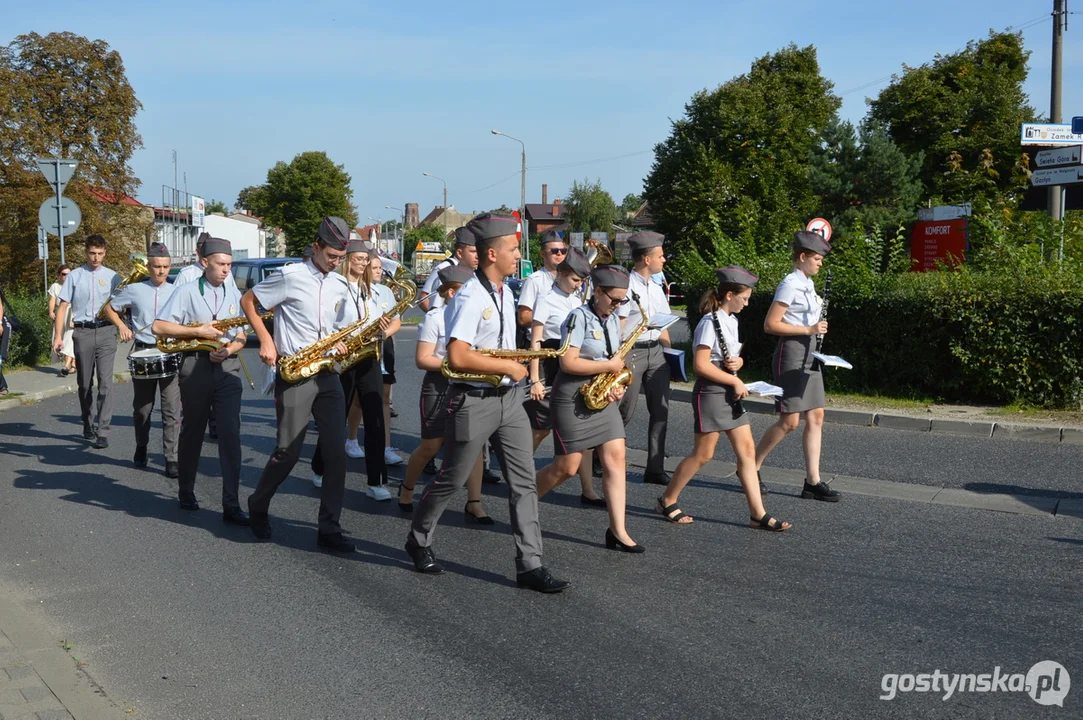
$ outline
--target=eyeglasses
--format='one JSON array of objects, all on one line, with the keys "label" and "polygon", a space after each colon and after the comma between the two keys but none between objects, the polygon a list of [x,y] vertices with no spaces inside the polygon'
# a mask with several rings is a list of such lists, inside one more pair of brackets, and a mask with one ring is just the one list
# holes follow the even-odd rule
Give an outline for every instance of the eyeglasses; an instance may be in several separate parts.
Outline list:
[{"label": "eyeglasses", "polygon": [[548,248],[548,252],[553,255],[562,255],[567,254],[568,250],[565,248]]},{"label": "eyeglasses", "polygon": [[64,272],[60,274],[61,279],[62,278],[66,277],[71,273],[67,272]]},{"label": "eyeglasses", "polygon": [[603,289],[602,292],[609,300],[614,306],[621,306],[626,304],[631,301],[631,297],[626,295],[623,299],[617,299],[611,296],[608,292]]}]

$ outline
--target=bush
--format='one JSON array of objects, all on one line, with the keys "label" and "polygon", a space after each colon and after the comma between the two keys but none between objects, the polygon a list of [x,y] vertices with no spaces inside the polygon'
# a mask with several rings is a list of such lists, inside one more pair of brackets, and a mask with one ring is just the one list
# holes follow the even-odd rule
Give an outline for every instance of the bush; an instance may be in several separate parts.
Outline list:
[{"label": "bush", "polygon": [[14,289],[10,292],[5,291],[6,303],[4,307],[5,316],[10,312],[16,317],[21,325],[18,329],[14,330],[8,354],[4,359],[4,366],[35,366],[48,363],[50,359],[53,330],[53,324],[48,315],[47,296],[39,290]]}]

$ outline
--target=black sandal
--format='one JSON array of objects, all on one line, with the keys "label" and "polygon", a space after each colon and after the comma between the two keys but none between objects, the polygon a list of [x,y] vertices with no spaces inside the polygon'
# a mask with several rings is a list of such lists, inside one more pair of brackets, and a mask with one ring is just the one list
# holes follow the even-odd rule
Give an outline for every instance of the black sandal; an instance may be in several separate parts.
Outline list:
[{"label": "black sandal", "polygon": [[412,500],[408,503],[401,502],[402,491],[405,490],[411,492],[415,491],[413,486],[408,488],[402,483],[400,482],[397,504],[400,511],[405,514],[412,514],[413,510],[413,504]]},{"label": "black sandal", "polygon": [[495,525],[493,518],[487,515],[479,516],[472,514],[468,509],[470,504],[481,503],[480,499],[476,500],[469,500],[464,508],[464,515],[467,522],[473,522],[482,525]]},{"label": "black sandal", "polygon": [[763,529],[772,532],[782,532],[792,527],[792,525],[776,519],[765,512],[763,516],[757,520],[756,518],[750,516],[751,521],[750,526],[755,529]]},{"label": "black sandal", "polygon": [[[662,514],[664,519],[675,524],[691,524],[695,521],[691,516],[687,515],[680,509],[676,503],[664,507],[662,497],[657,498],[657,509]],[[679,521],[685,517],[689,517],[689,522],[683,523]]]}]

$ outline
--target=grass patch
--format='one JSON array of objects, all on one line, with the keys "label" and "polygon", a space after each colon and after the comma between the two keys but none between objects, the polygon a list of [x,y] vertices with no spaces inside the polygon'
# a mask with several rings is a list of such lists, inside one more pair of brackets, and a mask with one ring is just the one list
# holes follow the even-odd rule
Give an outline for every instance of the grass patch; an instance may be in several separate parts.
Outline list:
[{"label": "grass patch", "polygon": [[1062,422],[1066,424],[1083,424],[1083,412],[1079,411],[1057,410],[1050,410],[1019,403],[1014,403],[1007,406],[989,409],[989,414],[1001,417],[1006,421],[1018,421],[1037,420]]},{"label": "grass patch", "polygon": [[0,395],[0,400],[12,399],[14,398],[23,397],[26,393],[18,392],[10,392],[10,391],[4,395]]}]

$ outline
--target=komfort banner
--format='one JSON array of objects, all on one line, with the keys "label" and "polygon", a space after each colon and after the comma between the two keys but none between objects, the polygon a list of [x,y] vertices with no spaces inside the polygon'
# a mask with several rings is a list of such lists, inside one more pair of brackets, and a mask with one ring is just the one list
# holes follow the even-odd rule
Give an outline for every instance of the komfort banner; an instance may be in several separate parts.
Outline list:
[{"label": "komfort banner", "polygon": [[960,218],[943,221],[920,221],[914,224],[911,240],[911,271],[923,272],[937,269],[939,264],[950,267],[964,264],[966,252],[969,248],[968,237],[968,218]]}]

